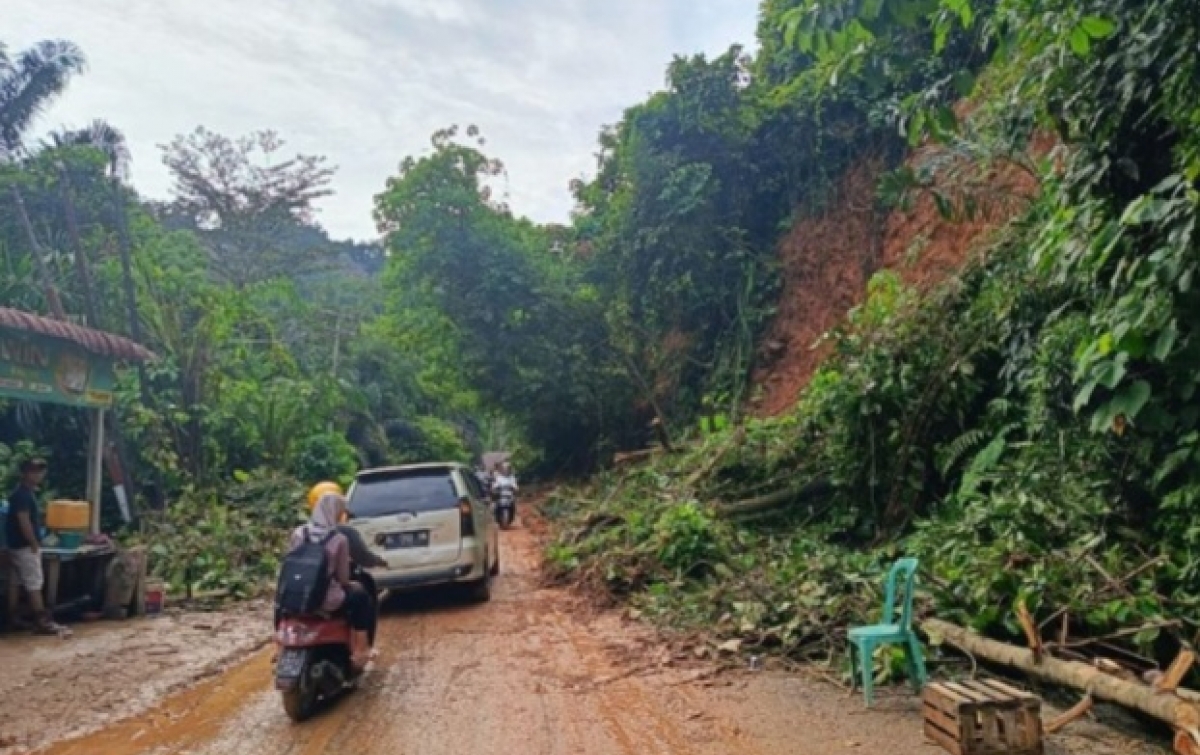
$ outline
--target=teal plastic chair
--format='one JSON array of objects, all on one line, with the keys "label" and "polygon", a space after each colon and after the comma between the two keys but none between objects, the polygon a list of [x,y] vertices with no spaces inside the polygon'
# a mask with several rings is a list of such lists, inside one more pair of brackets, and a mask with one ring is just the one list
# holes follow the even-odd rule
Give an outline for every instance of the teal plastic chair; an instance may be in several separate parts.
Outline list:
[{"label": "teal plastic chair", "polygon": [[[867,708],[873,703],[873,657],[876,647],[898,644],[904,646],[909,677],[916,691],[920,692],[927,680],[925,665],[919,640],[912,628],[913,588],[919,561],[914,558],[905,558],[897,561],[890,569],[887,580],[884,606],[880,624],[851,628],[849,632],[852,685],[856,685],[860,673]],[[896,620],[897,599],[902,600],[898,624]]]}]

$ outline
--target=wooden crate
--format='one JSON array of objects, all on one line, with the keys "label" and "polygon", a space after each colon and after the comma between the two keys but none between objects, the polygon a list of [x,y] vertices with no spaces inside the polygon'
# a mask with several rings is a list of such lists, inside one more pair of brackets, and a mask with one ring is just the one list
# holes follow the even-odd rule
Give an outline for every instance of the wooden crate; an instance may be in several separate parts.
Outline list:
[{"label": "wooden crate", "polygon": [[923,693],[924,734],[953,755],[1042,755],[1043,751],[1040,698],[995,680],[929,683]]}]

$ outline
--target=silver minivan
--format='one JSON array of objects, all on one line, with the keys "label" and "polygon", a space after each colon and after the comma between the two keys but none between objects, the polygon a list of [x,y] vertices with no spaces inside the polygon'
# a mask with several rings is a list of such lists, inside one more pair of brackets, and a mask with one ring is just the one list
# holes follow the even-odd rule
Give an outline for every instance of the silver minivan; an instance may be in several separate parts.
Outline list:
[{"label": "silver minivan", "polygon": [[491,578],[499,572],[499,544],[497,528],[486,495],[471,469],[459,463],[429,463],[363,470],[359,472],[348,493],[349,524],[361,533],[368,546],[388,563],[387,567],[369,570],[380,589],[403,590],[450,584],[468,585],[476,601],[490,600]]}]

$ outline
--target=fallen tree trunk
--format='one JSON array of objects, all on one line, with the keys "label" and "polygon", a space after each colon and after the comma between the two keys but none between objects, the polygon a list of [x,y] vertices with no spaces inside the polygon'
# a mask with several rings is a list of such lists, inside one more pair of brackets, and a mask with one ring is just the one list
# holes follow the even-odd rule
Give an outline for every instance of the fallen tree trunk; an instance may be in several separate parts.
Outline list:
[{"label": "fallen tree trunk", "polygon": [[734,502],[717,504],[715,507],[720,516],[735,517],[756,513],[821,497],[831,492],[833,488],[831,482],[825,479],[818,479],[798,489],[785,489],[761,496]]},{"label": "fallen tree trunk", "polygon": [[974,656],[1023,671],[1031,676],[1061,685],[1085,691],[1096,698],[1113,702],[1138,711],[1188,732],[1194,737],[1200,724],[1200,704],[1180,695],[1158,690],[1152,687],[1112,676],[1091,665],[1075,661],[1067,661],[1044,655],[1039,663],[1031,650],[989,639],[962,627],[937,619],[927,619],[920,625],[932,638],[940,636]]}]

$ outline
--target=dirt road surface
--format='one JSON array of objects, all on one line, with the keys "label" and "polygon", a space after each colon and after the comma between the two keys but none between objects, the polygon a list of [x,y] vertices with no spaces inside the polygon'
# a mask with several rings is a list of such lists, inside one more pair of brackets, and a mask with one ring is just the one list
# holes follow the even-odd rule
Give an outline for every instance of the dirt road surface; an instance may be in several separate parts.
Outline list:
[{"label": "dirt road surface", "polygon": [[0,755],[23,752],[46,743],[95,730],[112,721],[143,712],[171,694],[243,660],[249,652],[265,644],[262,627],[269,621],[269,605],[262,603],[219,613],[171,613],[158,618],[116,623],[105,622],[77,625],[70,639],[13,635],[0,636]]},{"label": "dirt road surface", "polygon": [[[271,686],[269,651],[261,650],[230,671],[171,698],[149,712],[73,741],[61,742],[44,751],[48,755],[362,755],[489,753],[493,755],[652,755],[676,753],[748,755],[886,752],[890,755],[932,755],[940,751],[922,739],[918,702],[904,690],[888,693],[874,711],[864,712],[861,699],[820,681],[771,671],[747,672],[711,677],[698,667],[682,668],[661,665],[662,652],[648,632],[609,613],[598,613],[565,591],[538,587],[538,547],[530,531],[518,528],[503,534],[503,572],[490,603],[476,606],[434,598],[408,598],[391,608],[380,624],[379,656],[360,689],[308,723],[291,724]],[[1158,752],[1083,721],[1050,743],[1049,753],[1123,753]]]}]

